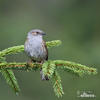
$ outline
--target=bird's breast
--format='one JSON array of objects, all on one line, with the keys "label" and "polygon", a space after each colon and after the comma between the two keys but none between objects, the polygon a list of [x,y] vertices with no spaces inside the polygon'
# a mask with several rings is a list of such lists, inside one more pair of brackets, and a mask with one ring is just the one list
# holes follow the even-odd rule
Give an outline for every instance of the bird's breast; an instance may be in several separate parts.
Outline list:
[{"label": "bird's breast", "polygon": [[43,45],[43,42],[42,41],[44,40],[40,39],[28,39],[28,40],[25,45],[25,50],[30,57],[34,59],[43,59],[46,55],[46,51]]}]

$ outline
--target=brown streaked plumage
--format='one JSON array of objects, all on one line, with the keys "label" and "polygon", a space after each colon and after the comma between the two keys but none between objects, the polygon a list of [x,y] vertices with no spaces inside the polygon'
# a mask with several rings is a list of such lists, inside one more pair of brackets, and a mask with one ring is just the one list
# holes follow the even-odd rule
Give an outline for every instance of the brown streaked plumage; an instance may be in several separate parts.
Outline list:
[{"label": "brown streaked plumage", "polygon": [[45,48],[46,52],[46,58],[44,59],[48,60],[48,51],[45,41],[43,40],[42,44],[43,42],[43,48]]}]

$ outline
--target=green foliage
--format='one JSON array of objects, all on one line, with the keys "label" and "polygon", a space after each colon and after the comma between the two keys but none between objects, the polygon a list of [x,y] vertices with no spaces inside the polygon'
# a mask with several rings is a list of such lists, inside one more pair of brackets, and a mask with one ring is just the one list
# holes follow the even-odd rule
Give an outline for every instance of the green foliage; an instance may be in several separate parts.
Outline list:
[{"label": "green foliage", "polygon": [[59,97],[61,96],[61,98],[64,93],[63,88],[61,83],[61,79],[57,71],[55,71],[51,80],[51,82],[52,82],[55,94]]},{"label": "green foliage", "polygon": [[46,44],[48,48],[57,46],[61,45],[62,42],[59,40],[56,40],[52,41],[46,42]]},{"label": "green foliage", "polygon": [[51,78],[55,70],[55,63],[52,61],[46,61],[42,66],[42,70],[45,76],[49,76],[47,77]]},{"label": "green foliage", "polygon": [[48,61],[44,62],[44,64],[42,66],[42,70],[45,76],[48,76],[51,81],[51,82],[53,85],[54,90],[55,94],[59,97],[63,95],[64,94],[61,82],[61,79],[56,69],[56,66],[54,62],[52,61]]},{"label": "green foliage", "polygon": [[[12,88],[16,94],[17,95],[19,93],[20,89],[15,76],[12,70],[11,69],[9,70],[10,69],[5,69],[1,68],[0,72],[1,72],[5,79],[7,83],[8,83],[11,88],[12,86]],[[6,63],[5,59],[6,61],[5,57],[1,57],[0,60],[1,64],[2,62],[5,63]]]},{"label": "green foliage", "polygon": [[[44,64],[38,63],[32,63],[31,65],[27,65],[27,63],[20,63],[12,62],[10,63],[6,62],[6,60],[4,56],[8,55],[9,54],[14,54],[19,53],[24,51],[24,45],[20,45],[22,46],[17,46],[11,47],[0,52],[0,71],[6,80],[8,84],[12,87],[16,94],[20,91],[17,81],[12,70],[11,69],[15,70],[30,71],[36,70],[41,68],[42,66],[42,70],[44,74],[44,75],[48,76],[50,80],[53,85],[54,90],[55,94],[59,97],[62,97],[63,93],[64,94],[60,76],[57,71],[57,69],[61,69],[71,73],[73,73],[79,76],[86,75],[88,75],[93,74],[93,75],[97,74],[97,69],[92,67],[87,67],[87,66],[76,63],[70,61],[58,60],[52,60],[54,61],[50,60],[43,63]],[[46,44],[48,48],[60,45],[61,43],[61,41],[60,40],[56,40],[54,41],[46,42]]]},{"label": "green foliage", "polygon": [[90,75],[91,74],[95,74],[93,75],[97,74],[97,69],[92,67],[87,67],[87,66],[76,63],[69,61],[60,60],[56,60],[54,61],[57,66],[60,66],[56,68],[60,68],[69,72],[71,72],[80,76],[87,74]]},{"label": "green foliage", "polygon": [[[2,57],[9,54],[16,54],[24,51],[24,45],[19,45],[21,46],[16,46],[8,48],[0,52],[0,57]],[[60,40],[53,40],[55,41],[46,42],[47,47],[49,48],[54,46],[58,46],[62,43],[61,42]]]},{"label": "green foliage", "polygon": [[4,77],[6,81],[10,86],[11,88],[12,86],[12,88],[16,94],[17,96],[20,90],[19,86],[18,85],[17,81],[12,70],[4,69],[2,69],[1,72]]}]

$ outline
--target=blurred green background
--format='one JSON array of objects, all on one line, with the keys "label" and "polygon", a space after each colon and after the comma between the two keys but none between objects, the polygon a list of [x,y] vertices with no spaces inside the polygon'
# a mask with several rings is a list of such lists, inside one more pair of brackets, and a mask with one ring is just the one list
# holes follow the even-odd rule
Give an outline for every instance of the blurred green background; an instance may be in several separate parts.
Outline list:
[{"label": "blurred green background", "polygon": [[[23,45],[26,38],[28,30],[29,31],[32,29],[38,28],[44,30],[47,34],[45,38],[46,41],[55,40],[60,39],[58,40],[62,40],[62,45],[58,47],[49,49],[49,59],[62,59],[71,61],[79,63],[90,66],[97,67],[99,73],[100,68],[100,10],[100,1],[94,0],[0,0],[0,50],[2,50],[9,47],[17,45]],[[20,96],[16,96],[12,90],[6,83],[1,74],[0,76],[0,100],[58,100],[53,91],[52,86],[49,82],[41,81],[39,72],[24,72],[14,71],[19,83],[21,90]],[[100,91],[99,87],[100,83],[100,75],[98,72],[98,75],[94,76],[87,76],[83,78],[79,78],[66,72],[60,71],[61,76],[65,94],[62,98],[59,98],[59,100],[89,100],[91,99],[100,100]],[[10,62],[16,61],[19,62],[23,62],[28,60],[27,56],[23,53],[19,53],[21,54],[7,56],[7,61]],[[96,98],[78,98],[77,95],[77,91],[92,91],[96,96]]]}]

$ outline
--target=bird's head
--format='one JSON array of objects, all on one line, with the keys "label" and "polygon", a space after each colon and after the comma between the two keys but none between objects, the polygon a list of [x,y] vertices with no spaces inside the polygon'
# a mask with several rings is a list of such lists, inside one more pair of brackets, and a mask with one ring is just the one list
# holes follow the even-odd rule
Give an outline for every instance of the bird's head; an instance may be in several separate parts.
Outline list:
[{"label": "bird's head", "polygon": [[33,30],[32,30],[29,32],[28,33],[29,36],[40,36],[43,37],[41,36],[46,35],[46,33],[39,29],[35,29]]}]

